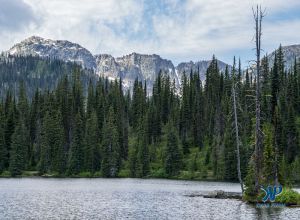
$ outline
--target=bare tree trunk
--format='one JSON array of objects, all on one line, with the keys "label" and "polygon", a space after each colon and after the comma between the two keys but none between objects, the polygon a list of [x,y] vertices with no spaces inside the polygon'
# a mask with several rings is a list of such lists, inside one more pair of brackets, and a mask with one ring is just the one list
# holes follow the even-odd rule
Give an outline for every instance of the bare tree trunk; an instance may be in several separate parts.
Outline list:
[{"label": "bare tree trunk", "polygon": [[278,151],[277,144],[276,142],[275,149],[275,167],[274,165],[275,173],[275,185],[277,186],[279,185],[278,176]]},{"label": "bare tree trunk", "polygon": [[274,117],[275,131],[275,137],[274,135],[275,143],[275,163],[274,167],[275,171],[274,169],[275,177],[275,185],[278,186],[279,184],[278,175],[279,171],[278,162],[278,156],[279,152],[278,145],[277,129],[278,125],[277,113],[277,109],[275,107],[275,114],[276,116]]},{"label": "bare tree trunk", "polygon": [[235,89],[235,85],[233,84],[232,88],[233,100],[234,115],[235,125],[236,143],[236,149],[237,163],[237,167],[238,177],[241,187],[242,193],[244,193],[244,191],[243,182],[241,177],[240,162],[240,149],[239,132],[238,126],[237,113],[236,95]]},{"label": "bare tree trunk", "polygon": [[256,37],[255,35],[256,51],[256,72],[257,70],[256,79],[256,118],[255,139],[255,190],[257,193],[260,187],[259,184],[260,175],[261,175],[262,153],[262,138],[263,138],[261,130],[261,115],[260,96],[261,98],[260,89],[260,63],[261,41],[261,34],[262,36],[261,26],[263,15],[261,8],[257,4],[256,12],[253,12],[255,23]]}]

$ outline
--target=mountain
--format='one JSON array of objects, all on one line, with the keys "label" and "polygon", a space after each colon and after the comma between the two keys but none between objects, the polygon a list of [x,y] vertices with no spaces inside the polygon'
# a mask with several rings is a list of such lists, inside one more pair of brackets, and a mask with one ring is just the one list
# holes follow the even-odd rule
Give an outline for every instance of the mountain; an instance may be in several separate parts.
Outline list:
[{"label": "mountain", "polygon": [[115,58],[110,55],[104,54],[96,55],[96,65],[97,63],[96,73],[101,76],[108,77],[109,79],[122,78],[124,87],[131,89],[136,78],[142,81],[147,81],[147,86],[148,92],[151,93],[153,84],[156,78],[160,71],[161,71],[169,75],[172,82],[175,81],[176,88],[180,86],[178,78],[176,74],[175,68],[170,60],[163,59],[158,55],[155,54],[151,55],[146,55],[134,53],[121,57]]},{"label": "mountain", "polygon": [[[155,54],[151,55],[146,55],[135,53],[133,53],[122,57],[115,58],[108,54],[104,54],[96,55],[96,73],[101,76],[107,77],[112,80],[122,78],[124,87],[129,89],[133,87],[134,80],[137,78],[142,81],[146,80],[149,94],[150,92],[151,94],[152,86],[159,72],[161,71],[164,73],[169,75],[172,82],[175,81],[175,85],[178,89],[180,87],[181,79],[184,73],[189,77],[191,71],[200,73],[201,80],[205,80],[206,71],[211,61],[203,61],[193,62],[194,61],[187,62],[183,62],[174,67],[173,63],[170,60],[164,59],[159,56]],[[224,72],[227,64],[223,62],[218,60],[219,69]]]},{"label": "mountain", "polygon": [[60,40],[55,40],[45,39],[37,36],[33,36],[28,38],[13,46],[7,53],[11,55],[20,55],[24,56],[29,55],[35,56],[55,58],[60,60],[67,61],[75,62],[81,65],[85,68],[91,69],[95,69],[96,65],[94,57],[88,50],[77,44],[68,41]]},{"label": "mountain", "polygon": [[[288,69],[292,67],[294,65],[295,57],[299,59],[300,57],[300,44],[296,45],[282,46],[282,50],[284,57],[285,63],[285,67]],[[268,56],[270,67],[272,67],[274,62],[275,56],[275,51],[272,52],[272,53],[268,55]]]},{"label": "mountain", "polygon": [[[155,54],[149,55],[134,53],[116,58],[108,54],[104,54],[94,55],[89,51],[78,44],[63,40],[53,40],[41,38],[42,37],[32,36],[15,45],[5,53],[14,56],[25,56],[30,55],[34,56],[55,58],[61,60],[74,62],[82,66],[87,69],[91,69],[98,75],[109,78],[111,80],[122,78],[124,88],[132,90],[134,81],[137,77],[140,80],[147,82],[147,90],[150,95],[152,91],[152,86],[156,78],[160,71],[170,76],[171,82],[175,81],[175,85],[179,90],[182,76],[185,72],[188,76],[191,71],[195,72],[199,71],[202,80],[204,80],[206,71],[211,61],[183,62],[176,66],[169,60],[161,58],[160,56]],[[226,64],[221,61],[218,61],[221,72],[225,70]]]}]

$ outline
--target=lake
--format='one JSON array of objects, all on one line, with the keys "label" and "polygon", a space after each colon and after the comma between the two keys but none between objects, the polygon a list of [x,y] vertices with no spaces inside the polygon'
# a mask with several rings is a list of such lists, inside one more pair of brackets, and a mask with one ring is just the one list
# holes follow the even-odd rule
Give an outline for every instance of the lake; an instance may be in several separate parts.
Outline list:
[{"label": "lake", "polygon": [[300,208],[264,208],[258,209],[251,205],[246,204],[238,200],[230,199],[209,199],[201,197],[188,197],[194,193],[203,193],[215,190],[221,190],[233,192],[240,192],[240,186],[236,183],[187,181],[154,179],[104,179],[100,178],[94,179],[74,179],[68,178],[64,179],[26,178],[16,178],[14,179],[0,179],[0,219],[111,219],[226,219],[300,219]]}]

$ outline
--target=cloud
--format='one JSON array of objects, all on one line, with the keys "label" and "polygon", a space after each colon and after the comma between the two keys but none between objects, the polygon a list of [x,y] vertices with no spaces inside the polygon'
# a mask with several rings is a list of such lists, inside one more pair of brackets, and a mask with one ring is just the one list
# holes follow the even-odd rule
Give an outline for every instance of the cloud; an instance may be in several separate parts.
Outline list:
[{"label": "cloud", "polygon": [[300,2],[295,0],[279,1],[281,0],[258,1],[216,0],[210,1],[188,0],[179,6],[184,10],[185,16],[179,19],[175,16],[156,16],[154,19],[154,30],[160,35],[161,43],[160,47],[161,53],[173,58],[173,60],[184,60],[209,59],[214,54],[230,63],[234,54],[238,56],[241,50],[249,51],[241,53],[246,56],[242,58],[246,60],[250,60],[253,52],[251,49],[254,45],[252,39],[254,32],[253,25],[254,25],[251,7],[257,3],[261,3],[266,8],[267,16],[264,21],[263,26],[265,52],[278,47],[279,43],[300,43],[298,38],[300,30],[295,28],[300,19],[299,13],[294,21],[288,20],[277,22],[273,22],[280,13],[286,13],[297,8],[300,10]]},{"label": "cloud", "polygon": [[21,0],[0,0],[0,6],[1,4],[0,11],[0,30],[1,32],[6,31],[10,31],[14,32],[23,30],[25,27],[35,22],[35,18],[32,10],[30,6],[23,1]]},{"label": "cloud", "polygon": [[[225,0],[155,0],[151,1],[143,0],[50,0],[15,0],[5,1],[1,0],[9,8],[4,11],[2,4],[0,11],[0,26],[6,31],[0,31],[0,50],[6,50],[13,44],[20,41],[29,36],[36,35],[47,38],[69,40],[80,44],[94,53],[108,53],[115,56],[119,56],[133,52],[145,53],[150,54],[155,53],[176,62],[192,60],[209,59],[214,54],[228,62],[231,62],[233,55],[243,55],[242,59],[249,60],[254,53],[251,49],[254,45],[252,39],[254,33],[252,12],[251,7],[258,3],[267,8],[267,15],[263,24],[263,46],[266,51],[271,51],[280,44],[294,44],[299,42],[300,6],[300,0]],[[294,16],[285,16],[292,13]],[[6,20],[1,18],[6,16]]]}]

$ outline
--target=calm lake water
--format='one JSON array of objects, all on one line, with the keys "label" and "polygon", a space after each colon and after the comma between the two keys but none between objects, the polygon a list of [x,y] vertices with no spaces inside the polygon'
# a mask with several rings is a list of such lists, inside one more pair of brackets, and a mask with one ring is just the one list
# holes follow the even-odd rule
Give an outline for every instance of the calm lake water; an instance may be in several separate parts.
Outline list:
[{"label": "calm lake water", "polygon": [[192,197],[186,196],[196,193],[203,193],[215,190],[221,190],[233,192],[240,192],[239,184],[219,182],[207,182],[185,181],[153,179],[148,180],[140,179],[53,179],[31,178],[21,178],[19,179],[0,179],[0,219],[110,219],[224,219],[300,219],[300,208],[269,208],[257,209],[238,200],[226,199],[208,199],[201,197]]}]

